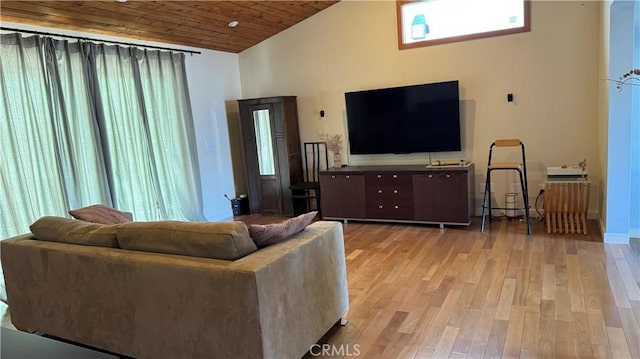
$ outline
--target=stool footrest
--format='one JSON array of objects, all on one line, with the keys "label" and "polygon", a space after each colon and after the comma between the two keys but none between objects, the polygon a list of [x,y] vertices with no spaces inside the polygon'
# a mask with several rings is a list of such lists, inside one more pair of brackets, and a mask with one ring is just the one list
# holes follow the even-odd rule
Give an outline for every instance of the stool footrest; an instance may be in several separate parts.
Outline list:
[{"label": "stool footrest", "polygon": [[496,209],[501,210],[520,210],[531,209],[531,207],[518,207],[514,208],[508,207],[510,208],[504,207],[487,207],[483,206],[482,208],[487,208],[485,209],[491,208],[492,210]]}]

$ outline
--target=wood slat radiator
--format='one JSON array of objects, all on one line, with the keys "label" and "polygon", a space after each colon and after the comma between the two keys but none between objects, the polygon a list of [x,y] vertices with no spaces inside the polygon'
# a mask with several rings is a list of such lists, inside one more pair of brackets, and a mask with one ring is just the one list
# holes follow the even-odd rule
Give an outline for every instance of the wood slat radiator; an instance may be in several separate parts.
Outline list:
[{"label": "wood slat radiator", "polygon": [[591,183],[588,181],[579,180],[577,181],[548,181],[545,185],[544,213],[546,225],[547,233],[579,233],[587,234],[587,224],[586,220],[589,207],[590,187]]}]

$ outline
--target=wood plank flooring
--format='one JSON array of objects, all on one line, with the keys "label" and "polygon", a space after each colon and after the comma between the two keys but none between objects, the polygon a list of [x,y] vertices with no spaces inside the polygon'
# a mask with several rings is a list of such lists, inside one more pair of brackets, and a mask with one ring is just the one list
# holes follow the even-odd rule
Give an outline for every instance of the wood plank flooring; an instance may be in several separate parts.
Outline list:
[{"label": "wood plank flooring", "polygon": [[[477,218],[471,227],[448,227],[441,231],[437,226],[364,223],[349,223],[344,225],[350,304],[347,327],[334,327],[319,343],[329,345],[324,355],[307,354],[306,358],[325,357],[340,358],[521,358],[640,358],[640,257],[627,245],[602,244],[595,224],[590,224],[589,235],[547,235],[542,223],[535,223],[533,235],[527,236],[525,223],[505,221],[494,222],[489,231],[480,234]],[[269,223],[280,221],[281,217],[252,216],[236,217],[248,223]]]},{"label": "wood plank flooring", "polygon": [[[504,221],[495,223],[489,232],[480,233],[476,226],[441,230],[435,226],[362,223],[349,223],[344,225],[350,304],[347,327],[335,328],[320,342],[332,345],[331,358],[355,357],[355,348],[361,358],[640,358],[640,259],[630,246],[598,243],[600,233],[590,235],[547,235],[541,222],[536,224],[533,235],[527,237],[525,223]],[[317,357],[307,353],[308,358]]]}]

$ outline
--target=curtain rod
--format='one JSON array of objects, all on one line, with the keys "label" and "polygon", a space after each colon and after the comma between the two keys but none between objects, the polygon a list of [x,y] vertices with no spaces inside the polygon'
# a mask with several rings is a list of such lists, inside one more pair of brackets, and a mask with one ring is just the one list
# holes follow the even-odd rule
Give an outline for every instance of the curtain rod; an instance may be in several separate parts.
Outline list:
[{"label": "curtain rod", "polygon": [[91,38],[68,35],[59,34],[29,30],[25,30],[5,27],[0,27],[0,30],[14,31],[19,32],[41,35],[50,36],[54,36],[82,40],[97,41],[117,44],[136,47],[150,48],[155,49],[165,50],[195,54],[201,54],[200,51],[185,50],[172,48],[155,46],[151,45],[143,45],[131,43],[116,41],[96,39]]}]

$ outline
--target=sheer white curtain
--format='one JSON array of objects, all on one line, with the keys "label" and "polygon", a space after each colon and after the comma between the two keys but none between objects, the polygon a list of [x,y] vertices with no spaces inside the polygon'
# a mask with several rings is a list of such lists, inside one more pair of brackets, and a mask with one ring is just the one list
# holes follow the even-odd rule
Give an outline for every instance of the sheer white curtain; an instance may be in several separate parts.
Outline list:
[{"label": "sheer white curtain", "polygon": [[152,169],[156,172],[160,208],[164,216],[175,219],[187,219],[204,221],[200,177],[193,175],[198,173],[197,150],[195,146],[194,130],[185,70],[184,54],[180,54],[156,51],[135,50],[138,60],[145,112],[149,134],[150,146],[153,154]]},{"label": "sheer white curtain", "polygon": [[111,195],[107,181],[100,139],[95,102],[92,96],[90,71],[83,60],[88,57],[80,44],[46,38],[44,47],[48,66],[49,90],[52,97],[52,113],[57,143],[55,151],[59,160],[58,164],[62,175],[68,209],[75,209],[91,204],[100,203],[111,205]]},{"label": "sheer white curtain", "polygon": [[14,34],[1,36],[0,59],[0,148],[0,240],[16,234],[28,232],[30,224],[42,215],[65,215],[68,209],[65,192],[64,177],[59,166],[58,153],[55,149],[59,147],[56,136],[57,130],[52,109],[53,98],[48,90],[43,49],[43,39],[36,37],[24,38]]},{"label": "sheer white curtain", "polygon": [[135,220],[203,220],[201,192],[194,139],[193,123],[184,67],[184,55],[91,43],[75,43],[38,37],[23,37],[18,34],[1,35],[0,78],[0,233],[0,239],[27,232],[31,223],[43,215],[66,216],[69,209],[100,203],[133,212]]},{"label": "sheer white curtain", "polygon": [[111,179],[113,200],[117,207],[133,212],[137,219],[146,220],[172,219],[177,220],[204,220],[201,199],[201,190],[198,172],[192,115],[188,93],[183,54],[125,48],[116,46],[92,45],[92,51],[95,55],[97,87],[103,113],[101,119],[107,164]]},{"label": "sheer white curtain", "polygon": [[144,106],[139,102],[139,93],[134,66],[137,61],[131,48],[91,44],[91,50],[95,63],[98,97],[102,110],[100,125],[104,141],[104,151],[108,159],[107,164],[114,204],[117,208],[134,213],[137,220],[156,220],[166,218],[159,208],[158,197],[158,187],[151,171],[151,157],[143,110]]}]

